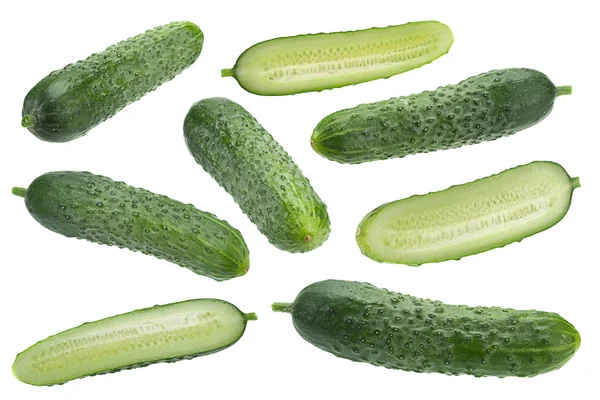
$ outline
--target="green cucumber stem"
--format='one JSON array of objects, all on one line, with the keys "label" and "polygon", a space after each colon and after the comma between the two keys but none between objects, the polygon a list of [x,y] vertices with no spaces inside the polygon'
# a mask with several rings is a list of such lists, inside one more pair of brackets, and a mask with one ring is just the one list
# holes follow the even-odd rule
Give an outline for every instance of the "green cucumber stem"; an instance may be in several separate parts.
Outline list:
[{"label": "green cucumber stem", "polygon": [[275,312],[282,312],[291,313],[293,304],[291,303],[276,302],[272,304],[272,310]]},{"label": "green cucumber stem", "polygon": [[243,314],[246,321],[253,321],[258,319],[256,313],[252,312],[250,313],[245,313]]},{"label": "green cucumber stem", "polygon": [[230,77],[234,76],[234,69],[222,69],[221,72],[221,77]]},{"label": "green cucumber stem", "polygon": [[555,89],[557,89],[557,93],[556,95],[557,97],[563,95],[571,95],[572,93],[572,86],[560,86]]},{"label": "green cucumber stem", "polygon": [[570,179],[570,182],[573,189],[581,187],[580,179],[579,177],[575,177]]},{"label": "green cucumber stem", "polygon": [[17,187],[13,187],[12,190],[12,194],[24,198],[27,190],[26,188]]},{"label": "green cucumber stem", "polygon": [[27,128],[32,126],[33,124],[33,117],[29,115],[24,115],[21,122],[22,127]]}]

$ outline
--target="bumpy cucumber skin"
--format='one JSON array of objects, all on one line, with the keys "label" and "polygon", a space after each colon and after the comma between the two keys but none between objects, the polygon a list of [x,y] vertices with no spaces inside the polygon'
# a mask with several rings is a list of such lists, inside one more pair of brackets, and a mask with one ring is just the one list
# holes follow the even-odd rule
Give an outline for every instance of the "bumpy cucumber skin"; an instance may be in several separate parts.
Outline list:
[{"label": "bumpy cucumber skin", "polygon": [[329,218],[326,206],[314,191],[308,180],[285,151],[251,114],[238,104],[223,98],[210,98],[195,103],[188,112],[184,124],[184,134],[187,146],[194,159],[233,197],[242,210],[276,248],[291,252],[307,252],[321,245],[328,237],[330,230]]},{"label": "bumpy cucumber skin", "polygon": [[560,368],[573,356],[580,344],[580,335],[573,326],[557,314],[532,310],[523,311],[493,307],[472,307],[451,305],[392,292],[366,283],[328,280],[311,284],[300,292],[290,309],[296,330],[308,342],[339,357],[394,369],[418,372],[435,372],[453,375],[465,374],[479,376],[507,376],[530,377]]},{"label": "bumpy cucumber skin", "polygon": [[220,281],[244,275],[249,267],[249,252],[240,232],[227,223],[206,212],[201,211],[190,205],[104,177],[85,172],[62,171],[44,174],[34,180],[26,191],[25,204],[31,215],[43,226],[62,235],[132,250],[155,256],[187,268],[198,274]]},{"label": "bumpy cucumber skin", "polygon": [[[271,39],[256,44],[248,48],[239,56],[233,68],[222,70],[222,77],[233,76],[244,90],[257,95],[270,96],[290,95],[316,91],[320,91],[358,84],[378,79],[385,79],[423,66],[436,60],[449,52],[454,40],[452,32],[449,27],[437,21],[412,22],[402,25],[396,25],[380,28],[376,27],[368,29],[352,31],[301,35]],[[286,42],[293,46],[298,39],[310,39],[312,44],[306,43],[305,48],[296,48],[298,52],[318,50],[325,52],[324,57],[328,56],[326,50],[320,49],[318,44],[320,40],[326,40],[331,37],[338,37],[343,35],[353,39],[366,33],[391,31],[400,28],[411,28],[434,24],[436,29],[444,29],[449,37],[447,47],[423,63],[407,68],[401,61],[393,72],[383,72],[373,77],[357,77],[352,82],[336,83],[331,80],[311,83],[308,79],[304,89],[298,90],[293,90],[283,87],[278,88],[270,86],[271,82],[265,78],[263,87],[259,88],[246,82],[245,75],[238,70],[243,69],[247,58],[252,57],[261,58],[254,53],[260,52],[262,48],[275,44],[282,49],[281,57],[285,58],[286,54],[284,53]],[[389,59],[382,64],[390,64]],[[392,38],[398,39],[398,35]]]},{"label": "bumpy cucumber skin", "polygon": [[48,386],[61,385],[75,379],[79,379],[87,377],[100,375],[139,368],[159,363],[170,363],[185,360],[190,360],[202,356],[210,355],[228,348],[238,342],[245,332],[246,324],[237,338],[227,345],[208,351],[181,356],[147,361],[102,371],[95,373],[82,375],[74,378],[53,382],[44,383],[28,382],[22,379],[17,368],[19,357],[38,346],[43,344],[46,340],[61,336],[67,335],[71,332],[96,323],[137,313],[148,311],[155,309],[167,309],[172,306],[178,306],[182,304],[198,302],[219,302],[230,306],[238,311],[243,317],[245,321],[256,320],[257,318],[255,313],[246,314],[242,312],[234,305],[226,301],[218,299],[195,299],[181,302],[155,306],[150,308],[138,310],[106,318],[106,319],[85,323],[78,327],[70,329],[49,337],[39,342],[18,354],[13,365],[13,375],[23,382],[35,386]]},{"label": "bumpy cucumber skin", "polygon": [[442,193],[449,190],[455,190],[458,188],[480,182],[487,179],[495,177],[504,173],[511,172],[542,164],[546,164],[562,172],[570,183],[571,187],[571,195],[561,214],[554,220],[542,229],[533,231],[528,234],[519,236],[515,235],[509,240],[499,243],[490,243],[486,246],[475,248],[459,257],[447,257],[431,259],[425,262],[419,263],[408,263],[390,260],[382,257],[371,249],[368,243],[369,226],[378,215],[387,208],[399,202],[410,199],[427,196],[429,194],[421,195],[415,195],[408,198],[383,204],[370,212],[362,219],[358,226],[356,233],[356,241],[362,253],[369,258],[380,263],[390,263],[405,264],[417,267],[425,263],[434,263],[452,260],[459,260],[464,257],[481,253],[508,245],[512,243],[519,242],[526,238],[549,229],[560,222],[566,215],[570,208],[573,191],[580,186],[579,178],[571,178],[563,167],[556,163],[548,161],[534,161],[534,162],[509,169],[497,174],[471,182],[464,184],[453,186],[441,192],[430,192],[429,195],[434,194]]},{"label": "bumpy cucumber skin", "polygon": [[51,73],[32,88],[26,97],[23,106],[23,126],[28,128],[34,135],[43,140],[53,142],[66,142],[84,135],[91,129],[112,116],[123,108],[172,78],[194,63],[201,51],[203,44],[203,34],[199,27],[190,22],[175,22],[154,29],[114,45],[101,52]]},{"label": "bumpy cucumber skin", "polygon": [[331,160],[343,163],[360,163],[460,147],[465,145],[494,140],[514,133],[536,124],[548,115],[552,109],[558,90],[545,74],[531,69],[506,69],[492,71],[464,80],[458,84],[442,87],[435,90],[370,104],[366,104],[332,113],[319,122],[312,135],[311,142],[313,149],[319,154]]}]

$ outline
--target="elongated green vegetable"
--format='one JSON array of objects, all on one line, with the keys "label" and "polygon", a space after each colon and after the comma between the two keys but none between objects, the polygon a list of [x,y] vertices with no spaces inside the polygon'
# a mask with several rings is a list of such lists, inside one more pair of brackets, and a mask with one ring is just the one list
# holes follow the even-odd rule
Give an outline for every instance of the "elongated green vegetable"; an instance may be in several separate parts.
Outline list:
[{"label": "elongated green vegetable", "polygon": [[468,79],[456,84],[417,94],[359,106],[330,114],[319,123],[312,134],[311,143],[314,150],[328,159],[342,163],[360,163],[453,148],[498,139],[529,127],[544,119],[551,112],[556,96],[571,94],[571,86],[556,87],[544,73],[528,69],[506,69],[488,72]]},{"label": "elongated green vegetable", "polygon": [[25,98],[22,114],[22,126],[27,128],[40,139],[52,142],[66,142],[84,135],[92,128],[112,116],[126,106],[174,77],[192,64],[199,57],[203,44],[203,34],[199,27],[190,22],[175,22],[154,29],[114,45],[101,52],[51,73],[32,88]]},{"label": "elongated green vegetable", "polygon": [[319,246],[327,239],[330,231],[329,218],[326,206],[312,188],[310,183],[287,153],[250,113],[236,103],[223,98],[210,98],[195,103],[188,112],[184,124],[184,132],[186,143],[190,152],[197,162],[230,194],[252,221],[273,245],[283,250],[293,252],[307,252]]},{"label": "elongated green vegetable", "polygon": [[570,323],[555,313],[531,310],[523,311],[493,307],[472,307],[451,305],[392,292],[366,283],[329,280],[310,284],[300,292],[293,303],[274,303],[272,307],[274,311],[291,313],[295,329],[305,340],[319,348],[342,358],[388,368],[419,372],[434,372],[455,375],[463,374],[504,377],[509,376],[530,377],[558,369],[571,358],[580,346],[580,334]]},{"label": "elongated green vegetable", "polygon": [[538,161],[507,170],[502,173],[440,191],[387,203],[370,212],[359,225],[356,236],[357,243],[364,254],[376,261],[414,265],[456,259],[507,245],[552,227],[565,216],[570,206],[573,190],[580,186],[579,178],[571,178],[559,164],[549,162]]},{"label": "elongated green vegetable", "polygon": [[64,171],[47,173],[34,180],[28,188],[14,188],[12,193],[25,198],[25,205],[32,216],[43,226],[62,235],[120,247],[156,256],[189,269],[196,273],[220,281],[244,275],[249,267],[249,252],[240,231],[209,213],[201,211],[190,205],[101,176],[85,172]]},{"label": "elongated green vegetable", "polygon": [[60,384],[78,378],[146,366],[154,363],[179,361],[218,352],[236,343],[244,333],[247,321],[258,319],[254,313],[245,314],[233,305],[223,300],[211,299],[197,299],[139,310],[88,323],[47,338],[30,347],[18,355],[13,365],[13,374],[23,382],[38,386]]},{"label": "elongated green vegetable", "polygon": [[241,54],[233,68],[222,70],[222,76],[233,76],[244,89],[252,93],[262,95],[284,95],[335,88],[393,76],[429,63],[448,52],[453,42],[453,34],[447,26],[435,21],[424,21],[401,25],[347,32],[327,33],[278,38],[259,43],[249,48]]}]

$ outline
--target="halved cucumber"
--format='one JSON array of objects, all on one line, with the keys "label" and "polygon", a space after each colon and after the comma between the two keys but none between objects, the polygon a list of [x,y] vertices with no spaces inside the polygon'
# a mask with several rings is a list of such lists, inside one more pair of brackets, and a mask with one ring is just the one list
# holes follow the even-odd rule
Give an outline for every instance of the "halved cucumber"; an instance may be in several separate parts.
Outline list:
[{"label": "halved cucumber", "polygon": [[499,174],[437,192],[412,197],[385,204],[369,213],[360,223],[356,235],[357,242],[363,254],[377,261],[413,265],[456,259],[506,245],[547,229],[559,222],[569,210],[573,190],[581,185],[578,178],[571,178],[561,166],[552,162],[538,161],[507,170]]},{"label": "halved cucumber", "polygon": [[277,38],[259,43],[249,48],[241,54],[233,69],[222,69],[222,76],[233,76],[244,89],[252,93],[262,95],[284,95],[335,88],[392,76],[421,66],[431,62],[448,52],[453,42],[453,32],[445,25],[436,21],[424,21],[386,27],[346,32],[326,33]]},{"label": "halved cucumber", "polygon": [[60,384],[77,378],[145,366],[159,362],[170,362],[192,358],[216,352],[226,348],[237,342],[244,333],[247,321],[256,319],[255,313],[245,314],[228,302],[215,299],[197,299],[143,309],[84,324],[50,337],[37,343],[18,355],[13,365],[13,373],[20,381],[34,385],[49,385]]}]

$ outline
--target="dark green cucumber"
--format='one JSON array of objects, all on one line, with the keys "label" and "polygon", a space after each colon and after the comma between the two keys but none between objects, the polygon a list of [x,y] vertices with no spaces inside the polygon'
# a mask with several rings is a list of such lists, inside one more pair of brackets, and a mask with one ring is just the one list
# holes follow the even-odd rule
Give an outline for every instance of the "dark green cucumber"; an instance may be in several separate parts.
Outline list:
[{"label": "dark green cucumber", "polygon": [[85,172],[64,171],[47,173],[35,179],[27,189],[14,188],[12,193],[24,197],[27,210],[44,227],[68,237],[73,237],[107,245],[112,245],[152,255],[187,268],[198,274],[220,281],[244,275],[249,268],[249,252],[240,231],[209,213],[201,211],[190,205],[104,177]]},{"label": "dark green cucumber", "polygon": [[32,88],[25,98],[22,114],[22,126],[27,128],[40,139],[52,142],[66,142],[84,135],[92,128],[109,118],[129,104],[171,79],[195,62],[201,51],[203,44],[203,34],[199,27],[190,22],[175,22],[154,29],[114,45],[101,52],[51,73]]},{"label": "dark green cucumber", "polygon": [[294,252],[307,252],[319,246],[328,238],[330,230],[329,219],[326,206],[314,191],[308,180],[286,152],[258,122],[254,117],[238,104],[223,98],[213,98],[200,101],[193,105],[185,118],[184,133],[188,148],[195,160],[230,194],[252,221],[273,245],[283,250]]},{"label": "dark green cucumber", "polygon": [[506,69],[488,72],[465,80],[460,83],[417,94],[359,106],[330,114],[319,123],[312,134],[311,143],[314,150],[328,159],[342,163],[359,163],[454,148],[507,136],[531,126],[545,118],[551,112],[556,96],[571,94],[571,86],[555,87],[545,74],[531,69]]},{"label": "dark green cucumber", "polygon": [[453,186],[445,190],[386,203],[367,214],[360,223],[356,233],[356,240],[363,254],[376,261],[413,265],[457,259],[507,245],[548,229],[558,223],[566,214],[570,207],[573,191],[580,186],[579,178],[571,178],[562,166],[552,162],[537,161],[504,171],[500,173],[465,184]]},{"label": "dark green cucumber", "polygon": [[252,93],[262,95],[285,95],[336,88],[388,77],[422,66],[435,60],[448,52],[453,42],[453,34],[449,27],[437,21],[422,21],[400,25],[346,32],[326,33],[277,38],[259,43],[249,48],[241,54],[233,68],[222,70],[222,76],[233,76],[244,89]]},{"label": "dark green cucumber", "polygon": [[220,351],[236,343],[244,333],[247,321],[258,319],[254,313],[245,314],[232,304],[219,299],[197,299],[138,310],[81,325],[45,339],[28,348],[17,356],[13,365],[13,373],[21,381],[32,385],[45,386],[60,384],[79,378],[141,367],[160,362],[171,362],[190,359]]},{"label": "dark green cucumber", "polygon": [[308,342],[339,357],[393,369],[420,372],[435,372],[454,375],[465,374],[480,376],[511,376],[528,377],[558,369],[566,363],[580,347],[579,332],[566,320],[554,313],[531,310],[523,311],[493,307],[472,307],[451,305],[392,292],[366,283],[328,280],[311,284],[300,292],[293,303],[273,303],[273,311],[291,312],[295,329]]}]

